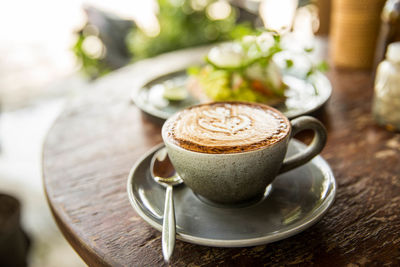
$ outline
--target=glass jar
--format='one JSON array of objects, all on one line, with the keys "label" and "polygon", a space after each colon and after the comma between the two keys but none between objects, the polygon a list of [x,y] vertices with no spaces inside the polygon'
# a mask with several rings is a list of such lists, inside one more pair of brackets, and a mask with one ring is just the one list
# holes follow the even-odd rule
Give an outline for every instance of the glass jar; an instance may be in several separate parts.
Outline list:
[{"label": "glass jar", "polygon": [[377,42],[375,56],[374,67],[376,68],[379,62],[383,61],[387,48],[388,44],[393,42],[400,41],[400,0],[387,0],[385,5],[382,11],[381,18],[381,23],[378,40]]},{"label": "glass jar", "polygon": [[379,64],[376,75],[375,84],[375,92],[373,104],[373,114],[375,119],[380,125],[384,125],[389,130],[396,131],[400,131],[400,42],[396,42],[389,45],[386,54],[386,59]]}]

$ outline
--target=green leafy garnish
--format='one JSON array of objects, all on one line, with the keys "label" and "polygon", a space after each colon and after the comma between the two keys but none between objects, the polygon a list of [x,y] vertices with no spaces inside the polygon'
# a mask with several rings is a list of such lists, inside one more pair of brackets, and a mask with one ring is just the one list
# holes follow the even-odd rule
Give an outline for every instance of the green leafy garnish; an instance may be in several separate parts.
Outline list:
[{"label": "green leafy garnish", "polygon": [[166,99],[173,101],[180,101],[186,99],[188,96],[188,92],[185,86],[180,86],[176,85],[173,81],[168,81],[170,82],[166,82],[163,84],[164,88],[163,97]]},{"label": "green leafy garnish", "polygon": [[197,66],[192,66],[188,68],[187,68],[186,72],[189,76],[192,75],[196,75],[200,73],[201,68]]},{"label": "green leafy garnish", "polygon": [[[309,71],[308,71],[306,76],[307,78],[316,73],[317,72],[324,72],[328,71],[329,67],[328,63],[326,61],[322,61],[317,64],[312,66]],[[314,94],[317,95],[319,94],[319,92],[317,87],[314,83],[313,85],[314,89]]]},{"label": "green leafy garnish", "polygon": [[314,48],[312,47],[308,48],[304,48],[304,50],[306,53],[310,53],[314,51]]},{"label": "green leafy garnish", "polygon": [[312,66],[308,72],[307,72],[306,76],[308,77],[312,75],[316,72],[318,71],[321,72],[325,72],[329,70],[329,66],[327,62],[326,61],[322,61],[317,64]]},{"label": "green leafy garnish", "polygon": [[245,36],[239,40],[227,44],[223,44],[213,48],[205,59],[207,65],[194,75],[199,84],[202,91],[209,98],[215,101],[224,101],[235,100],[276,104],[284,99],[284,93],[286,86],[282,80],[282,76],[279,69],[272,60],[273,56],[282,50],[280,43],[280,37],[269,32],[265,32],[257,35]]},{"label": "green leafy garnish", "polygon": [[315,68],[320,71],[323,72],[325,72],[329,70],[329,66],[327,62],[325,61],[321,61],[321,62],[317,64]]},{"label": "green leafy garnish", "polygon": [[293,67],[294,63],[293,60],[289,59],[287,59],[285,60],[286,66],[286,68],[290,68]]}]

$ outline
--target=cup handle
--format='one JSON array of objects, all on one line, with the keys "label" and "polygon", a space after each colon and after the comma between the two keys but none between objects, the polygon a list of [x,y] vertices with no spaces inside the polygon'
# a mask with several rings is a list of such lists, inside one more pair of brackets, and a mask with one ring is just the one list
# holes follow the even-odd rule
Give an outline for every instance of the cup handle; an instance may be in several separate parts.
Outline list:
[{"label": "cup handle", "polygon": [[324,147],[326,143],[327,137],[327,133],[325,128],[322,123],[318,120],[310,116],[302,116],[291,121],[292,129],[290,139],[299,132],[309,129],[314,131],[314,136],[312,141],[310,145],[303,151],[284,160],[280,169],[279,174],[289,171],[306,163],[320,153]]}]

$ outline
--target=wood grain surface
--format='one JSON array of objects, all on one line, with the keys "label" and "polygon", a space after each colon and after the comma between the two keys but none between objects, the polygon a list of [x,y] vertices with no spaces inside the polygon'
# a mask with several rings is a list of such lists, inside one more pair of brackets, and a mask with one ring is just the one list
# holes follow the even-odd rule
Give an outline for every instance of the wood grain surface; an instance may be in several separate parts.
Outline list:
[{"label": "wood grain surface", "polygon": [[[44,147],[43,161],[44,183],[49,203],[57,223],[67,239],[89,266],[166,266],[162,258],[160,233],[152,228],[135,213],[128,200],[126,189],[127,177],[130,169],[137,159],[152,147],[161,142],[160,122],[143,115],[129,100],[131,89],[152,75],[158,75],[165,68],[174,70],[174,58],[167,56],[162,57],[166,65],[152,66],[154,73],[144,73],[146,62],[127,67],[100,80],[71,103],[57,120],[48,135]],[[389,132],[375,124],[371,116],[372,79],[370,72],[342,71],[332,70],[328,74],[334,88],[332,97],[318,117],[328,128],[328,142],[322,154],[331,166],[339,185],[335,203],[322,220],[307,230],[290,238],[267,245],[245,248],[211,248],[178,241],[170,266],[276,266],[291,265],[310,266],[400,266],[400,135]],[[191,55],[183,53],[182,57]]]}]

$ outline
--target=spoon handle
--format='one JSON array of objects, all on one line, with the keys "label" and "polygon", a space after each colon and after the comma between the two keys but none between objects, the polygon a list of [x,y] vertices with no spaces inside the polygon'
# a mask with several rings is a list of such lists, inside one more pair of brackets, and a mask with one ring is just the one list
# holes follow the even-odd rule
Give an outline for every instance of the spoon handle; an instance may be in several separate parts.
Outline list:
[{"label": "spoon handle", "polygon": [[164,210],[164,214],[162,234],[162,249],[164,258],[167,263],[169,260],[172,255],[175,245],[175,238],[176,230],[175,217],[173,197],[173,190],[171,185],[167,185],[166,194]]}]

